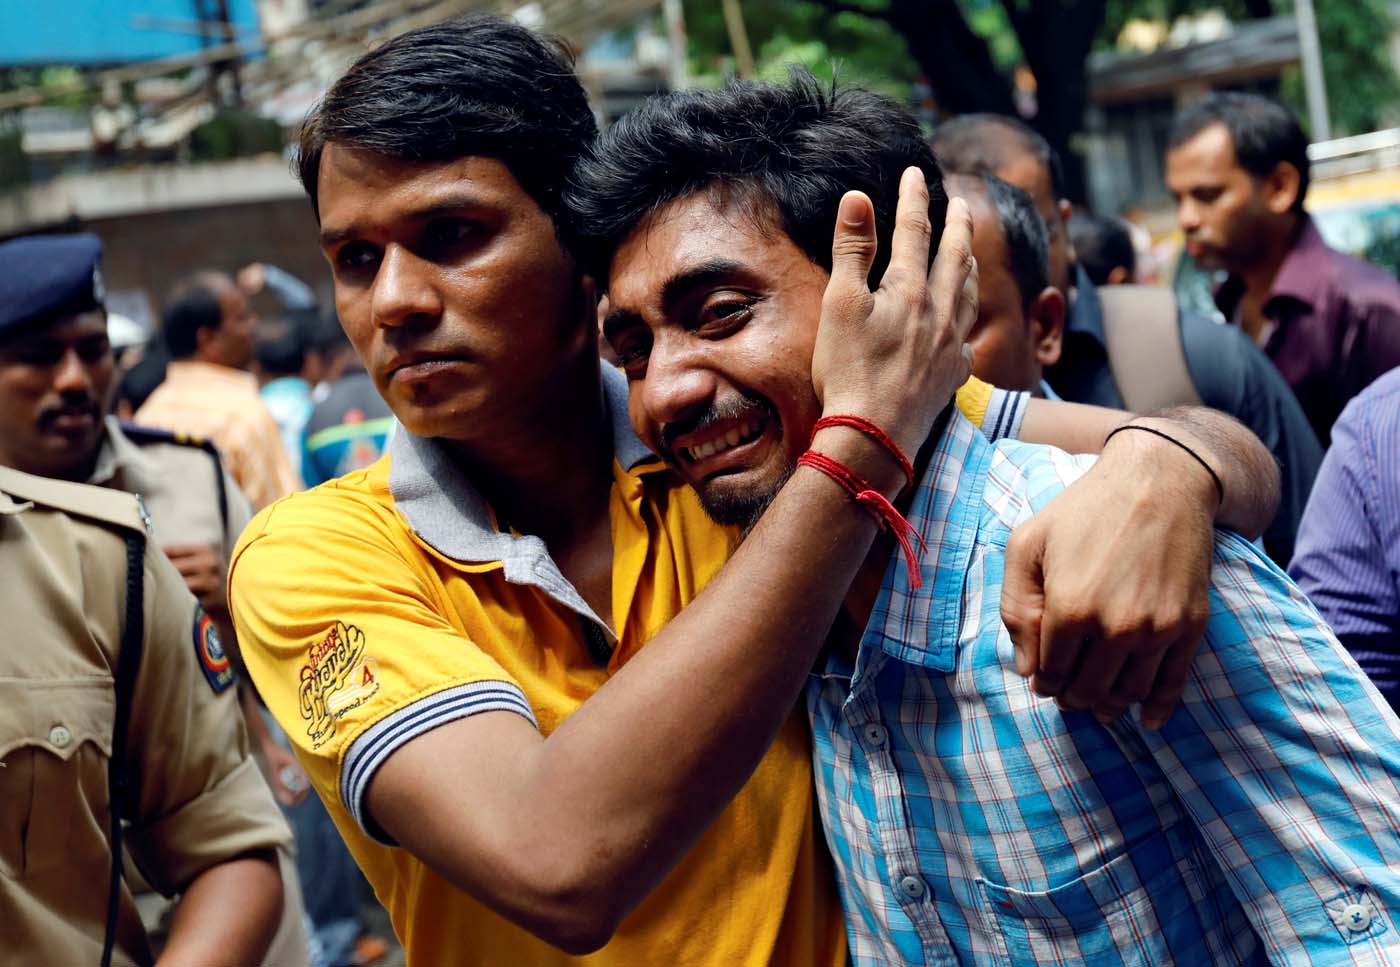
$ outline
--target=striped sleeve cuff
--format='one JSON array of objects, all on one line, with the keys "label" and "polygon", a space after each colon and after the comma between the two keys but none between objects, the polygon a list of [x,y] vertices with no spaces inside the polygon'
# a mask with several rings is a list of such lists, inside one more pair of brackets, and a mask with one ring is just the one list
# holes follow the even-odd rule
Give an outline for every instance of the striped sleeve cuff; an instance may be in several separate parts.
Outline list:
[{"label": "striped sleeve cuff", "polygon": [[392,753],[414,738],[452,721],[489,711],[511,711],[525,717],[538,729],[538,724],[524,694],[515,684],[504,681],[481,681],[436,692],[396,710],[376,723],[355,739],[346,753],[341,768],[340,792],[342,801],[360,827],[375,841],[391,846],[396,845],[368,814],[364,800],[370,781],[377,770]]},{"label": "striped sleeve cuff", "polygon": [[980,429],[989,442],[995,442],[1002,439],[1018,439],[1022,424],[1031,395],[1023,391],[1010,391],[994,387],[991,391],[984,417]]}]

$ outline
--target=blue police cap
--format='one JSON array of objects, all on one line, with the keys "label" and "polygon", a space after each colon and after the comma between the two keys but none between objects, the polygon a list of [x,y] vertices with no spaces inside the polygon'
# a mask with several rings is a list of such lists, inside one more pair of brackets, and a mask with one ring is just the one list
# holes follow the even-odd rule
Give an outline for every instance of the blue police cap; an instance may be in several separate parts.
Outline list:
[{"label": "blue police cap", "polygon": [[101,242],[94,234],[24,236],[0,244],[0,336],[6,335],[27,324],[50,318],[75,314],[101,307],[105,296],[99,266],[102,250]]}]

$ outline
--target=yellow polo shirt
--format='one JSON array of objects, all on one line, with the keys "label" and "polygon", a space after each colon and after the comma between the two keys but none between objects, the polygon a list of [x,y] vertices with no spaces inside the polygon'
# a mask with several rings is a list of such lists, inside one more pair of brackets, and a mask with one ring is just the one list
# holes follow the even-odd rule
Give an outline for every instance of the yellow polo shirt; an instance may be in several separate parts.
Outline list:
[{"label": "yellow polo shirt", "polygon": [[[695,495],[648,453],[626,423],[626,386],[607,368],[605,386],[617,447],[610,507],[613,536],[613,614],[621,621],[616,639],[559,572],[539,539],[497,532],[486,505],[438,444],[399,430],[377,464],[268,507],[244,532],[230,569],[230,601],[246,663],[267,704],[289,735],[318,792],[391,917],[412,964],[555,965],[837,965],[846,962],[844,932],[832,872],[816,824],[806,715],[795,711],[749,781],[679,865],[625,921],[607,947],[587,957],[568,956],[500,917],[385,840],[365,812],[364,795],[374,771],[395,749],[436,726],[485,710],[514,710],[548,735],[695,596],[726,561],[735,534],[708,521]],[[978,383],[959,392],[959,407],[980,425],[988,412],[991,389]],[[600,635],[615,646],[605,665],[596,660]]]}]

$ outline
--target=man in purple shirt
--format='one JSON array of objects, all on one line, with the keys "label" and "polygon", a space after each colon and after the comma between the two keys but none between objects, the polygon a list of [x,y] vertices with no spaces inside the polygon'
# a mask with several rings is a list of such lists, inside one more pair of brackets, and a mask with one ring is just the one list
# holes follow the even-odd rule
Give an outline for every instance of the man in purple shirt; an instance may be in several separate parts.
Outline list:
[{"label": "man in purple shirt", "polygon": [[1300,527],[1296,553],[1289,571],[1391,705],[1400,713],[1400,369],[1380,378],[1348,404],[1333,427],[1333,443],[1321,466]]},{"label": "man in purple shirt", "polygon": [[1382,373],[1400,364],[1400,285],[1385,271],[1327,247],[1303,206],[1309,182],[1308,140],[1290,111],[1271,100],[1252,94],[1218,91],[1186,107],[1173,123],[1166,160],[1166,184],[1176,199],[1187,252],[1206,268],[1223,268],[1231,274],[1215,296],[1223,313],[1263,347],[1294,391],[1321,441],[1326,445],[1333,423],[1347,402]]}]

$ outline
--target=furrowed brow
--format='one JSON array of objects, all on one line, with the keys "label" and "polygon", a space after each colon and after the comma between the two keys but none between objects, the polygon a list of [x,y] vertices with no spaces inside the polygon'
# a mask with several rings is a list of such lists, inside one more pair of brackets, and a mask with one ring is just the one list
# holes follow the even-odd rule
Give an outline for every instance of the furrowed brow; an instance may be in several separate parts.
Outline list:
[{"label": "furrowed brow", "polygon": [[661,300],[663,312],[669,315],[677,305],[696,290],[711,285],[716,282],[743,273],[746,269],[740,262],[727,259],[713,259],[687,269],[669,278],[662,287]]}]

